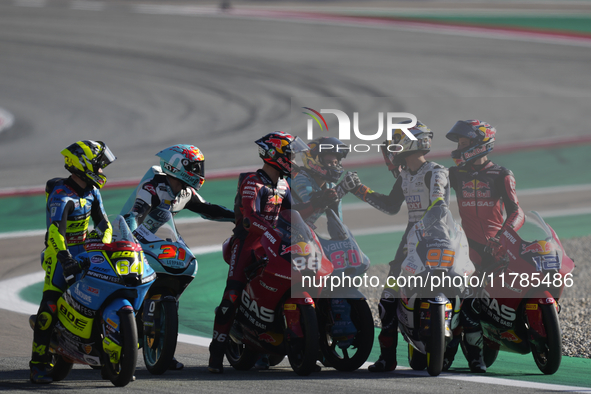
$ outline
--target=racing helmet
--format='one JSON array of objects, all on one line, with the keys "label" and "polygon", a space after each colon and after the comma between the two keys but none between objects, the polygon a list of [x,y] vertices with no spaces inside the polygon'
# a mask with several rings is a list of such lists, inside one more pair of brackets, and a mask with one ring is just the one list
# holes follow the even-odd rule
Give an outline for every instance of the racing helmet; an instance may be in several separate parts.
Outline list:
[{"label": "racing helmet", "polygon": [[[303,166],[312,173],[320,176],[324,179],[330,182],[337,182],[344,171],[340,161],[345,158],[349,152],[349,147],[337,138],[329,137],[321,137],[312,141],[308,145],[310,149],[302,153]],[[336,166],[329,167],[324,161],[324,156],[329,153],[335,155],[338,161]]]},{"label": "racing helmet", "polygon": [[[429,152],[431,148],[431,142],[433,138],[433,132],[423,123],[417,120],[416,126],[407,129],[417,140],[413,140],[401,129],[394,129],[392,136],[393,140],[387,140],[385,144],[389,146],[393,144],[397,144],[401,146],[403,150],[397,151],[393,148],[393,153],[386,147],[384,147],[388,160],[395,166],[405,166],[404,158],[416,152],[422,152],[425,154]],[[403,123],[410,123],[408,120]]]},{"label": "racing helmet", "polygon": [[183,182],[197,191],[199,190],[205,181],[204,172],[204,156],[197,146],[182,144],[172,146],[161,151],[156,154],[160,159],[160,165],[164,173]]},{"label": "racing helmet", "polygon": [[279,171],[281,175],[291,177],[291,171],[296,169],[295,158],[296,154],[309,150],[308,146],[298,137],[281,131],[276,131],[266,135],[254,142],[259,146],[259,154],[263,161]]},{"label": "racing helmet", "polygon": [[82,140],[75,143],[62,150],[61,153],[64,157],[65,161],[65,168],[71,173],[76,175],[86,182],[88,182],[99,189],[103,187],[106,182],[106,176],[100,173],[98,169],[103,169],[117,159],[103,141]]},{"label": "racing helmet", "polygon": [[461,120],[456,123],[446,135],[446,138],[454,142],[458,142],[461,137],[470,139],[470,146],[452,151],[452,158],[457,166],[462,166],[469,162],[481,157],[485,156],[493,150],[496,134],[496,129],[489,124],[478,120]]}]

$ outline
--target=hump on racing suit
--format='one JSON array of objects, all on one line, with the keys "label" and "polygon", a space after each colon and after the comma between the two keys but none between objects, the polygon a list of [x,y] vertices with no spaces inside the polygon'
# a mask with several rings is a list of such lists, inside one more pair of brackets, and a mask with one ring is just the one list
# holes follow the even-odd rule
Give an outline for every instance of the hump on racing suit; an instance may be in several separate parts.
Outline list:
[{"label": "hump on racing suit", "polygon": [[[234,213],[230,210],[222,206],[208,203],[192,188],[187,186],[175,195],[167,180],[167,176],[162,170],[160,166],[153,166],[146,173],[135,190],[130,196],[122,209],[120,214],[124,216],[131,229],[135,229],[137,225],[141,224],[149,213],[158,208],[165,212],[169,212],[173,215],[184,209],[188,209],[196,213],[209,220],[222,221],[234,221]],[[165,222],[169,217],[164,217],[161,219]],[[134,218],[137,223],[132,223]]]}]

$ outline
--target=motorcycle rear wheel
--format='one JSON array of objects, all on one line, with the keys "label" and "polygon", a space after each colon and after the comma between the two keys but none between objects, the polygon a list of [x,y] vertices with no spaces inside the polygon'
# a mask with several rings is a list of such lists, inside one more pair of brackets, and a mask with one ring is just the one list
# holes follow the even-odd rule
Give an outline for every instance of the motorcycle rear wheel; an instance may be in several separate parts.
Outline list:
[{"label": "motorcycle rear wheel", "polygon": [[103,367],[102,372],[116,387],[122,387],[127,385],[133,378],[135,372],[137,359],[138,347],[137,328],[134,316],[133,311],[129,310],[124,310],[119,312],[120,320],[120,326],[122,341],[121,357],[117,364],[110,363],[107,355],[107,361]]},{"label": "motorcycle rear wheel", "polygon": [[73,363],[67,360],[62,356],[54,353],[52,363],[53,367],[49,373],[53,380],[54,381],[60,381],[66,378],[68,374],[69,374],[73,367]]},{"label": "motorcycle rear wheel", "polygon": [[445,334],[445,304],[440,305],[432,304],[430,312],[431,335],[429,339],[429,343],[427,357],[427,370],[430,376],[437,376],[441,373],[443,365],[445,348],[446,347]]},{"label": "motorcycle rear wheel", "polygon": [[318,326],[315,308],[311,305],[297,305],[300,312],[300,322],[303,334],[303,338],[290,338],[287,344],[287,355],[292,368],[299,376],[307,376],[315,370],[319,347]]},{"label": "motorcycle rear wheel", "polygon": [[409,366],[414,370],[420,371],[424,370],[427,366],[427,356],[414,348],[412,345],[408,344],[408,356]]},{"label": "motorcycle rear wheel", "polygon": [[258,353],[247,347],[234,341],[230,335],[225,351],[227,359],[234,369],[243,371],[250,370],[255,364],[259,356]]},{"label": "motorcycle rear wheel", "polygon": [[178,317],[177,306],[175,300],[162,300],[156,303],[157,307],[160,308],[160,327],[154,327],[156,333],[156,337],[153,345],[149,347],[147,335],[143,335],[143,356],[146,367],[151,374],[158,375],[163,374],[170,366],[176,350],[178,331]]},{"label": "motorcycle rear wheel", "polygon": [[557,311],[554,305],[538,305],[541,309],[543,322],[546,333],[546,339],[543,352],[539,352],[533,344],[531,346],[533,356],[537,366],[541,372],[548,375],[553,374],[558,370],[561,363],[562,351],[562,343],[561,332],[559,324]]},{"label": "motorcycle rear wheel", "polygon": [[[353,371],[358,369],[368,358],[371,352],[373,345],[375,332],[371,310],[365,300],[347,300],[351,306],[351,319],[357,330],[354,341],[350,347],[346,349],[340,349],[332,338],[329,331],[330,327],[325,321],[323,317],[320,317],[319,327],[320,333],[320,347],[323,355],[330,366],[340,371]],[[353,355],[348,354],[351,348],[356,349]],[[325,315],[331,311],[323,311],[317,310]]]}]

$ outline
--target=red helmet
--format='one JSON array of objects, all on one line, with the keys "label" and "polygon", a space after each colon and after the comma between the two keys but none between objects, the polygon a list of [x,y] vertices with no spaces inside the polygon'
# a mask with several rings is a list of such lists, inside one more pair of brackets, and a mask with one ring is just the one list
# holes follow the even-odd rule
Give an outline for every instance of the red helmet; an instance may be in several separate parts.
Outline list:
[{"label": "red helmet", "polygon": [[295,155],[309,149],[307,145],[298,137],[280,131],[276,131],[266,135],[254,142],[259,146],[259,154],[263,161],[279,171],[283,175],[290,177],[293,168],[295,164]]}]

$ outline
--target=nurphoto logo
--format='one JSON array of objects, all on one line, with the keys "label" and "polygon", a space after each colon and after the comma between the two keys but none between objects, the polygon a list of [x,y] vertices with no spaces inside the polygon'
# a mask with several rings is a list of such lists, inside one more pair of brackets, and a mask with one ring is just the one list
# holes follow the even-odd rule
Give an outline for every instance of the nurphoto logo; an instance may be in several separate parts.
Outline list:
[{"label": "nurphoto logo", "polygon": [[[320,112],[309,107],[301,107],[307,111],[302,112],[312,118],[307,119],[307,140],[314,140],[314,120],[321,130],[328,132],[328,126],[323,114],[332,114],[336,116],[338,124],[338,139],[344,142],[351,140],[351,129],[353,129],[354,136],[358,139],[364,141],[374,141],[381,140],[384,133],[384,123],[386,123],[386,140],[393,142],[389,144],[381,143],[363,144],[350,144],[346,147],[336,147],[337,151],[340,149],[349,151],[362,152],[368,152],[375,146],[379,153],[382,146],[390,152],[402,152],[403,146],[398,144],[399,141],[393,141],[393,131],[399,129],[411,140],[418,140],[409,130],[417,125],[417,117],[411,113],[403,112],[378,112],[378,130],[372,134],[365,134],[360,131],[359,122],[359,112],[353,112],[353,127],[351,127],[351,121],[349,117],[345,112],[335,109],[320,109]],[[319,151],[334,149],[335,147],[330,144],[320,144]]]}]

